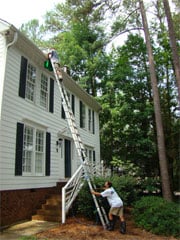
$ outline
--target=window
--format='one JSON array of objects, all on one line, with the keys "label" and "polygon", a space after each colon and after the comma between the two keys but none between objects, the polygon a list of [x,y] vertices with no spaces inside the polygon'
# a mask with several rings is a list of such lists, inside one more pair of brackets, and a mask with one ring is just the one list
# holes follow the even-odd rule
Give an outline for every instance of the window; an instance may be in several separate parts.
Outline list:
[{"label": "window", "polygon": [[90,109],[88,109],[88,130],[92,133],[94,134],[95,132],[95,126],[94,115],[94,111]]},{"label": "window", "polygon": [[43,73],[37,68],[32,65],[32,64],[28,63],[28,59],[23,56],[21,56],[20,74],[19,85],[19,95],[21,98],[25,98],[33,103],[38,106],[40,106],[52,113],[54,112],[54,80],[50,78],[50,79]]},{"label": "window", "polygon": [[86,155],[90,169],[91,169],[91,173],[95,173],[96,164],[95,157],[95,151],[93,150],[94,149],[88,146],[86,146],[85,151],[86,151]]},{"label": "window", "polygon": [[81,128],[85,128],[86,126],[85,122],[86,124],[86,108],[84,104],[83,105],[82,101],[80,101],[80,126]]},{"label": "window", "polygon": [[93,164],[94,162],[93,149],[89,147],[86,147],[85,150],[88,161],[90,164]]},{"label": "window", "polygon": [[24,175],[44,175],[44,171],[45,153],[45,135],[44,131],[28,126],[25,125],[24,132],[23,154],[22,165],[22,170]]},{"label": "window", "polygon": [[25,95],[26,99],[27,99],[33,102],[35,101],[35,92],[36,76],[36,68],[30,64],[28,64],[27,73],[26,89],[26,93]]},{"label": "window", "polygon": [[41,79],[40,92],[40,106],[41,106],[46,109],[47,109],[48,105],[48,77],[42,73],[41,75]]}]

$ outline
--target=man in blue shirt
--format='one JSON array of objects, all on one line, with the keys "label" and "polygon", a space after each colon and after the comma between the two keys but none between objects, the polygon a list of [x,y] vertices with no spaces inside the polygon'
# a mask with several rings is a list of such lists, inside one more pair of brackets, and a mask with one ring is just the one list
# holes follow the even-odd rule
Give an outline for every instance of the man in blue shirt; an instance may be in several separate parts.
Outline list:
[{"label": "man in blue shirt", "polygon": [[114,230],[114,225],[113,216],[118,216],[121,222],[120,225],[120,231],[123,235],[124,234],[126,233],[126,224],[123,213],[123,202],[116,192],[114,188],[112,187],[112,183],[108,181],[106,181],[104,186],[105,190],[104,191],[100,193],[95,191],[92,191],[92,194],[99,196],[106,197],[110,206],[110,209],[108,215],[110,222],[110,224],[108,228],[106,228],[110,231]]}]

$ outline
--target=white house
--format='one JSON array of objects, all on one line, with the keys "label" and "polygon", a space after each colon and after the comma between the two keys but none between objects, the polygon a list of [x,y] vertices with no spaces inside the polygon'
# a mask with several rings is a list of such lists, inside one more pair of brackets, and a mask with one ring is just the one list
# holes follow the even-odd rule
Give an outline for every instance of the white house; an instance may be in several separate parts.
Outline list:
[{"label": "white house", "polygon": [[[53,73],[44,68],[45,54],[31,41],[12,25],[0,19],[0,180],[1,204],[0,208],[1,216],[1,226],[9,225],[20,220],[29,218],[38,206],[40,202],[44,200],[50,189],[56,187],[57,183],[67,181],[80,165],[76,150],[62,109],[60,93],[56,82]],[[99,121],[99,112],[101,108],[94,98],[86,93],[66,72],[63,72],[64,84],[69,95],[79,132],[86,148],[89,161],[96,163],[100,162]]]}]

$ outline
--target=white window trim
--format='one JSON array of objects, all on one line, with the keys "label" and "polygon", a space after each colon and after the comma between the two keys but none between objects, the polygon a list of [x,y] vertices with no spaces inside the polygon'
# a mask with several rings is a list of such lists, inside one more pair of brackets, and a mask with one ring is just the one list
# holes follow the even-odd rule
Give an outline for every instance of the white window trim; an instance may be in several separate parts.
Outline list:
[{"label": "white window trim", "polygon": [[[50,79],[45,73],[41,71],[40,74],[40,79],[39,83],[40,81],[39,86],[40,84],[39,89],[39,106],[43,109],[48,111],[49,107],[49,96],[50,98],[49,93],[50,95],[49,89]],[[46,103],[46,107],[42,106],[41,103],[41,89],[42,91],[41,86],[41,82],[43,74],[47,79],[47,94]]]},{"label": "white window trim", "polygon": [[[28,79],[28,66],[30,65],[35,68],[36,74],[35,78],[34,91],[34,97],[33,101],[28,98],[27,97],[27,91],[25,88],[25,100],[30,103],[35,105],[44,110],[48,111],[49,109],[49,104],[50,92],[49,88],[50,82],[50,76],[47,75],[45,71],[43,71],[39,68],[38,68],[36,64],[32,63],[28,58],[27,68],[26,83],[27,85]],[[42,75],[46,76],[48,80],[47,93],[47,100],[46,107],[44,107],[40,104],[41,90],[41,77]]]}]

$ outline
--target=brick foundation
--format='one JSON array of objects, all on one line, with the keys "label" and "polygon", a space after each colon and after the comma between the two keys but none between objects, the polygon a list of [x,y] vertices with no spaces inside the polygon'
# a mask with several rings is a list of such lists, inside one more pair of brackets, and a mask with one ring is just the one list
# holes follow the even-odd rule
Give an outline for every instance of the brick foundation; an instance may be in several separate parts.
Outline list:
[{"label": "brick foundation", "polygon": [[45,188],[35,189],[19,190],[15,190],[1,191],[0,194],[0,228],[14,224],[20,221],[26,220],[30,220],[33,214],[35,214],[37,209],[41,207],[41,206],[45,201],[48,196],[53,192],[58,190],[59,193],[60,191],[59,187],[55,187],[53,188]]}]

